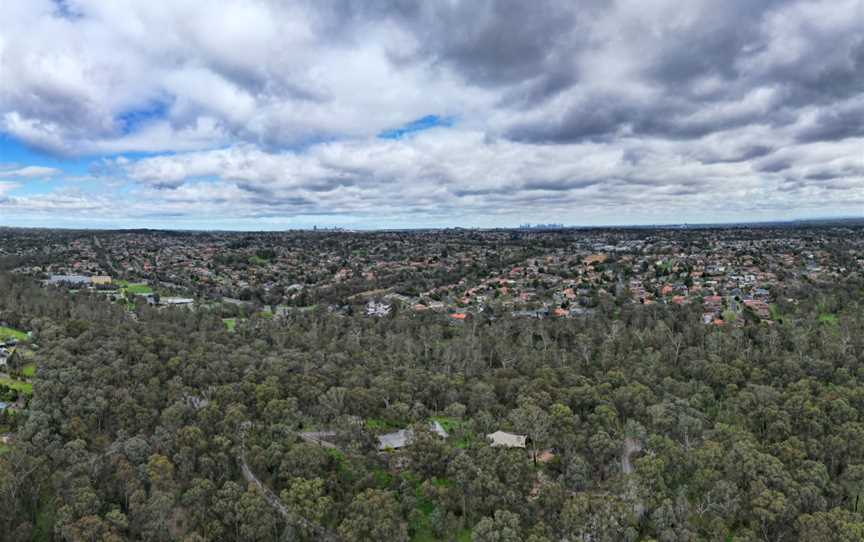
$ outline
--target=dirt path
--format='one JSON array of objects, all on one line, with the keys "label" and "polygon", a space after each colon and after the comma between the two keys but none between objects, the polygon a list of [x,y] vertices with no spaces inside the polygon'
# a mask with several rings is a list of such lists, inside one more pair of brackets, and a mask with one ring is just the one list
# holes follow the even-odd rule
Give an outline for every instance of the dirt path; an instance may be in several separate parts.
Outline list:
[{"label": "dirt path", "polygon": [[635,453],[642,451],[643,447],[640,440],[628,437],[624,442],[624,449],[621,458],[622,472],[626,475],[632,474],[633,468],[631,461],[631,456]]},{"label": "dirt path", "polygon": [[269,505],[283,517],[288,527],[283,535],[284,540],[294,540],[293,528],[300,527],[307,531],[315,534],[317,540],[329,542],[336,542],[341,540],[337,535],[321,526],[307,520],[292,513],[276,495],[257,478],[248,465],[245,455],[245,433],[249,426],[241,427],[239,435],[241,443],[239,449],[238,462],[245,480],[256,487]]},{"label": "dirt path", "polygon": [[336,433],[333,431],[314,431],[310,432],[302,432],[297,435],[304,441],[330,449],[338,449],[337,445],[327,440],[335,437]]}]

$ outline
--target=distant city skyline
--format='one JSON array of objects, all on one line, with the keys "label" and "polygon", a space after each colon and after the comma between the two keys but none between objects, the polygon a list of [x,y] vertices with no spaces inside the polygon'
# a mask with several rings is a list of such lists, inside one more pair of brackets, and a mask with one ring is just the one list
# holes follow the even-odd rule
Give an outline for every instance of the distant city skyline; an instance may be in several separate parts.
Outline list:
[{"label": "distant city skyline", "polygon": [[146,228],[255,231],[333,227],[356,229],[515,227],[525,223],[560,223],[571,227],[754,222],[864,216],[864,0],[810,1],[574,1],[336,2],[234,0],[215,6],[205,1],[6,0],[0,3],[0,226],[86,228]]}]

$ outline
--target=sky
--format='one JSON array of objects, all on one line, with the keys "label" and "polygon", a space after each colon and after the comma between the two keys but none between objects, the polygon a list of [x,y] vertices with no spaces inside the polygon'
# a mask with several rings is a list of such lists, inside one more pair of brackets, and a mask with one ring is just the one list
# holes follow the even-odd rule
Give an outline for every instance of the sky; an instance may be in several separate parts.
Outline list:
[{"label": "sky", "polygon": [[319,226],[351,228],[506,227],[528,222],[576,225],[700,223],[864,216],[864,0],[797,1],[791,0],[462,0],[146,0],[0,0],[0,226],[273,230]]}]

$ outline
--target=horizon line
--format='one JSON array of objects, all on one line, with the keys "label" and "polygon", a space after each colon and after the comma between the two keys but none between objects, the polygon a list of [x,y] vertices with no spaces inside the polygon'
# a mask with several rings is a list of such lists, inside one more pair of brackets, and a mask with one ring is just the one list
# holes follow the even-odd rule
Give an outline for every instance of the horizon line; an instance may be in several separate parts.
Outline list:
[{"label": "horizon line", "polygon": [[808,218],[744,221],[712,222],[689,222],[610,224],[590,225],[524,224],[517,226],[476,227],[466,226],[389,227],[377,228],[329,226],[295,227],[278,229],[262,229],[258,230],[206,228],[173,228],[141,227],[78,227],[22,226],[0,224],[0,230],[43,230],[109,232],[129,232],[138,231],[161,232],[224,233],[279,233],[302,232],[343,233],[356,233],[428,231],[449,230],[484,231],[551,231],[605,229],[682,229],[697,228],[702,229],[740,227],[769,227],[773,225],[783,225],[842,222],[864,222],[864,216],[844,216],[840,217]]}]

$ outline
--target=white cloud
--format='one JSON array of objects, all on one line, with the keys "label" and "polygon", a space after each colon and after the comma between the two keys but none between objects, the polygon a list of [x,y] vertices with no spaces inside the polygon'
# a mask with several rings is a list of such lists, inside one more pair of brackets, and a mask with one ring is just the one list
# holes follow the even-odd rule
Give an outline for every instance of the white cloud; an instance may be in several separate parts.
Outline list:
[{"label": "white cloud", "polygon": [[10,182],[0,181],[0,197],[9,192],[19,187],[19,185],[15,183]]},{"label": "white cloud", "polygon": [[0,177],[19,177],[23,178],[46,177],[57,175],[61,172],[59,169],[41,166],[26,166],[14,169],[6,169],[0,168]]},{"label": "white cloud", "polygon": [[[0,14],[0,132],[31,147],[62,156],[113,156],[102,180],[107,191],[124,182],[133,186],[108,198],[96,191],[13,197],[6,182],[3,212],[42,212],[56,204],[69,213],[242,217],[343,215],[446,222],[467,216],[546,217],[567,223],[632,216],[661,221],[686,213],[737,216],[811,208],[817,201],[836,210],[860,204],[862,127],[854,121],[864,109],[864,0],[845,0],[831,4],[750,0],[674,2],[666,0],[579,3],[545,0],[541,6],[487,2],[394,3],[227,0],[217,7],[204,0],[68,0],[65,14],[50,0],[2,0]],[[454,128],[436,128],[396,141],[375,138],[378,133],[430,114],[456,119]],[[60,172],[34,165],[0,173],[1,178],[58,177]],[[140,159],[116,157],[129,152],[170,154]]]}]

